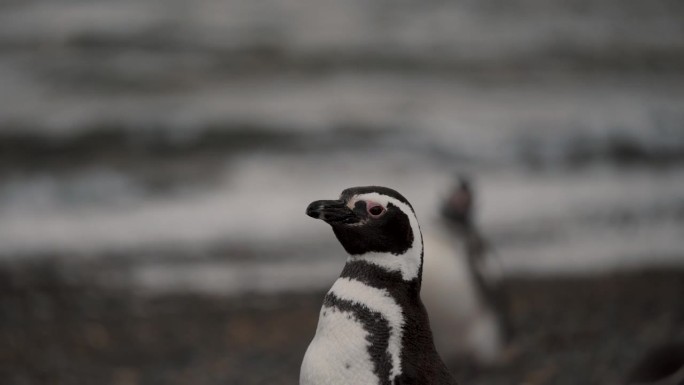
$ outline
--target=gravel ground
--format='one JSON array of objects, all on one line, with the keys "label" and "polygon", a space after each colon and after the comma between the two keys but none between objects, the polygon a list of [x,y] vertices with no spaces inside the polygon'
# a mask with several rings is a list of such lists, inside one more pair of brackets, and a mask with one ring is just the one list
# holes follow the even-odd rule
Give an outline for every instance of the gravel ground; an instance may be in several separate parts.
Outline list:
[{"label": "gravel ground", "polygon": [[[65,274],[53,265],[0,266],[0,375],[3,384],[115,384],[120,385],[151,384],[297,384],[301,358],[314,332],[323,292],[301,294],[251,295],[238,298],[173,294],[149,296],[129,290],[108,288]],[[654,344],[684,337],[684,270],[661,269],[588,277],[515,278],[505,282],[510,297],[513,327],[516,334],[508,363],[496,368],[479,368],[462,360],[450,362],[461,384],[616,384],[641,353]]]}]

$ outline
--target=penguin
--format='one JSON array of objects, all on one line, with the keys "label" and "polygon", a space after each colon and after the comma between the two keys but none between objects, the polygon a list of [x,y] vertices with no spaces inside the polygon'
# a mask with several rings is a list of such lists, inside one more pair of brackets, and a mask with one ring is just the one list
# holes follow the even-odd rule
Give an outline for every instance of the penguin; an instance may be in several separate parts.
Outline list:
[{"label": "penguin", "polygon": [[503,363],[505,348],[511,337],[508,300],[501,286],[499,268],[488,244],[474,222],[474,207],[475,197],[470,181],[465,177],[459,175],[457,182],[447,195],[439,210],[439,217],[426,233],[431,242],[426,246],[427,256],[425,265],[423,298],[426,306],[431,315],[432,326],[436,339],[438,352],[445,358],[467,356],[479,364],[489,366]]},{"label": "penguin", "polygon": [[427,313],[420,297],[423,256],[423,239],[415,212],[406,198],[391,188],[375,186],[346,188],[337,200],[323,200],[312,202],[306,209],[306,215],[327,222],[348,255],[346,263],[340,275],[324,298],[315,335],[305,353],[300,370],[300,385],[396,385],[411,384],[434,385],[457,385],[455,381],[436,351]]}]

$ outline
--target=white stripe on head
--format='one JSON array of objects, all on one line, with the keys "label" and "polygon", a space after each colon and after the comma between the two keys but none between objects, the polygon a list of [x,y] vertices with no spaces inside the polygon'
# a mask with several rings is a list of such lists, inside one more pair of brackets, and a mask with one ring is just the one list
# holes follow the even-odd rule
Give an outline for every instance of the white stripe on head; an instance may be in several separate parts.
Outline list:
[{"label": "white stripe on head", "polygon": [[410,248],[400,255],[388,253],[370,252],[360,255],[349,256],[349,260],[363,260],[367,262],[384,268],[390,271],[400,271],[403,279],[407,281],[417,278],[420,272],[422,262],[423,244],[422,236],[416,215],[409,205],[395,198],[380,193],[372,192],[353,196],[346,205],[353,209],[356,201],[370,201],[381,204],[386,208],[390,203],[401,210],[408,217],[413,235],[413,243]]},{"label": "white stripe on head", "polygon": [[390,374],[390,379],[393,383],[394,378],[401,374],[401,345],[403,334],[403,328],[404,322],[402,309],[387,290],[368,286],[361,282],[350,278],[339,278],[334,284],[329,292],[335,294],[338,298],[360,304],[366,307],[371,311],[380,313],[385,320],[387,320],[390,330],[388,345],[387,349],[392,361],[392,368]]}]

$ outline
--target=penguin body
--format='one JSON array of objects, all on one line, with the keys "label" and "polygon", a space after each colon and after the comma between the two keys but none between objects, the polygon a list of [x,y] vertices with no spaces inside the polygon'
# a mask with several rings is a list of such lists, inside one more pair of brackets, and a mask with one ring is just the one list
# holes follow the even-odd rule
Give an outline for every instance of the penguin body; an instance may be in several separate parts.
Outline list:
[{"label": "penguin body", "polygon": [[423,252],[422,236],[413,209],[406,199],[395,191],[384,187],[370,186],[353,188],[343,191],[339,200],[313,202],[307,209],[308,215],[325,221],[331,225],[336,236],[349,255],[342,273],[325,297],[315,335],[303,359],[300,375],[300,385],[355,385],[364,384],[392,385],[405,384],[450,385],[456,384],[435,350],[427,314],[420,298]]},{"label": "penguin body", "polygon": [[500,363],[509,334],[508,307],[500,285],[500,275],[484,240],[474,223],[474,195],[469,182],[463,178],[459,178],[459,182],[451,191],[444,201],[439,218],[431,222],[432,226],[426,233],[429,237],[426,247],[423,298],[431,316],[431,322],[438,351],[444,357],[468,356],[480,364],[489,365]]},{"label": "penguin body", "polygon": [[347,383],[366,384],[379,384],[389,383],[381,379],[389,379],[392,369],[400,367],[399,350],[403,324],[401,308],[386,290],[371,287],[358,280],[349,278],[339,278],[325,297],[319,317],[319,322],[315,337],[306,353],[302,368],[301,384],[343,384]]},{"label": "penguin body", "polygon": [[483,365],[492,365],[498,362],[503,348],[504,335],[495,310],[488,302],[465,254],[463,243],[439,226],[428,233],[430,238],[426,238],[426,258],[424,272],[424,283],[422,293],[422,298],[429,312],[431,325],[435,338],[435,342],[438,352],[445,358],[468,357]]}]

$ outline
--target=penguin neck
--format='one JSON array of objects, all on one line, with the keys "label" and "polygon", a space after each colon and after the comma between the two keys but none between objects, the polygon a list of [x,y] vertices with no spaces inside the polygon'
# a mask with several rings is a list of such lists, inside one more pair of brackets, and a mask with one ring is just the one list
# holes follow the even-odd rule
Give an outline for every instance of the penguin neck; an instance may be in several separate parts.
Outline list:
[{"label": "penguin neck", "polygon": [[423,262],[423,249],[421,243],[421,247],[408,249],[404,254],[398,255],[390,253],[384,253],[372,252],[359,255],[349,255],[349,256],[339,278],[348,278],[358,280],[370,286],[380,288],[388,289],[392,291],[397,290],[406,291],[412,295],[419,296],[421,285]]}]

